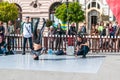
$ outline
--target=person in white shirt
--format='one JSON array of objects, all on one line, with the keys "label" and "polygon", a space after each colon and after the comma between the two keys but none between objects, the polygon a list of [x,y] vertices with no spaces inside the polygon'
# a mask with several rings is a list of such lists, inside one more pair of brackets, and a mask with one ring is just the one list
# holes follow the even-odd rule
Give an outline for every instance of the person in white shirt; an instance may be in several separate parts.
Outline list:
[{"label": "person in white shirt", "polygon": [[32,42],[33,31],[33,27],[31,23],[32,22],[29,22],[30,17],[28,15],[26,18],[26,22],[23,22],[22,25],[22,29],[21,30],[23,38],[23,53],[21,54],[25,55],[25,47],[27,42],[27,38],[29,41],[30,49],[32,50],[33,49],[32,45],[33,47]]}]

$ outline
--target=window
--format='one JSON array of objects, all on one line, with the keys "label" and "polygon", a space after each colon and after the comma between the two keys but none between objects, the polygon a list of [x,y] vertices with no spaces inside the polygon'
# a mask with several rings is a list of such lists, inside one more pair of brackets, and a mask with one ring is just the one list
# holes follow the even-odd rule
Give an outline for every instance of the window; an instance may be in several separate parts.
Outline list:
[{"label": "window", "polygon": [[88,9],[90,9],[90,3],[88,6]]},{"label": "window", "polygon": [[92,7],[96,7],[96,2],[92,2]]},{"label": "window", "polygon": [[100,6],[97,2],[97,8],[100,9]]}]

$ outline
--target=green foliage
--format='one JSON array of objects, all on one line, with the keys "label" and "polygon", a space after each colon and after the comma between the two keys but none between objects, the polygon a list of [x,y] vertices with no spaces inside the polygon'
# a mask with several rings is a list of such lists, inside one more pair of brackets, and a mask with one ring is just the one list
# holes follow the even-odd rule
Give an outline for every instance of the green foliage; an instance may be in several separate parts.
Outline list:
[{"label": "green foliage", "polygon": [[46,22],[46,27],[50,27],[52,25],[52,21],[48,19]]},{"label": "green foliage", "polygon": [[[84,12],[81,7],[81,5],[77,2],[72,2],[68,4],[68,11],[66,5],[65,3],[64,3],[58,7],[56,8],[55,12],[55,16],[62,21],[67,22],[69,19],[69,22],[76,22],[77,23],[84,20],[85,19]],[[68,12],[68,18],[67,15],[67,10]]]},{"label": "green foliage", "polygon": [[62,21],[65,22],[67,21],[67,13],[66,4],[64,2],[63,4],[56,8],[55,12],[55,16]]},{"label": "green foliage", "polygon": [[9,22],[7,21],[11,20],[13,21],[17,19],[18,15],[18,8],[17,7],[14,3],[2,2],[0,4],[0,20],[4,22]]}]

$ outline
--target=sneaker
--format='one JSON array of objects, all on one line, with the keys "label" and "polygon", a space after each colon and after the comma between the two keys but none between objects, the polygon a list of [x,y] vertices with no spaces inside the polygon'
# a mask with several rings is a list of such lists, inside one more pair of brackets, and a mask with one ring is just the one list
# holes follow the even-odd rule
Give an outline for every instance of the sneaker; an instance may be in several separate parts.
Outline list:
[{"label": "sneaker", "polygon": [[86,58],[86,55],[83,55],[82,58]]}]

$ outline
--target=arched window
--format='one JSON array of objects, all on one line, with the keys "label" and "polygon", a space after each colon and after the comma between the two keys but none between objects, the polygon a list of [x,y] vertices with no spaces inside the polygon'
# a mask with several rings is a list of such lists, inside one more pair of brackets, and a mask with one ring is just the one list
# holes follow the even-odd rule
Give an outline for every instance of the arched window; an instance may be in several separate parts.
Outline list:
[{"label": "arched window", "polygon": [[88,9],[90,9],[90,3],[88,6]]},{"label": "arched window", "polygon": [[53,21],[56,19],[55,14],[54,16],[55,12],[55,8],[62,4],[63,3],[57,2],[56,2],[52,4],[49,10],[50,15],[49,13],[49,19]]},{"label": "arched window", "polygon": [[100,6],[97,2],[97,8],[100,9]]},{"label": "arched window", "polygon": [[92,2],[88,4],[88,9],[92,8],[93,7],[99,9],[100,9],[100,4],[96,2]]}]

